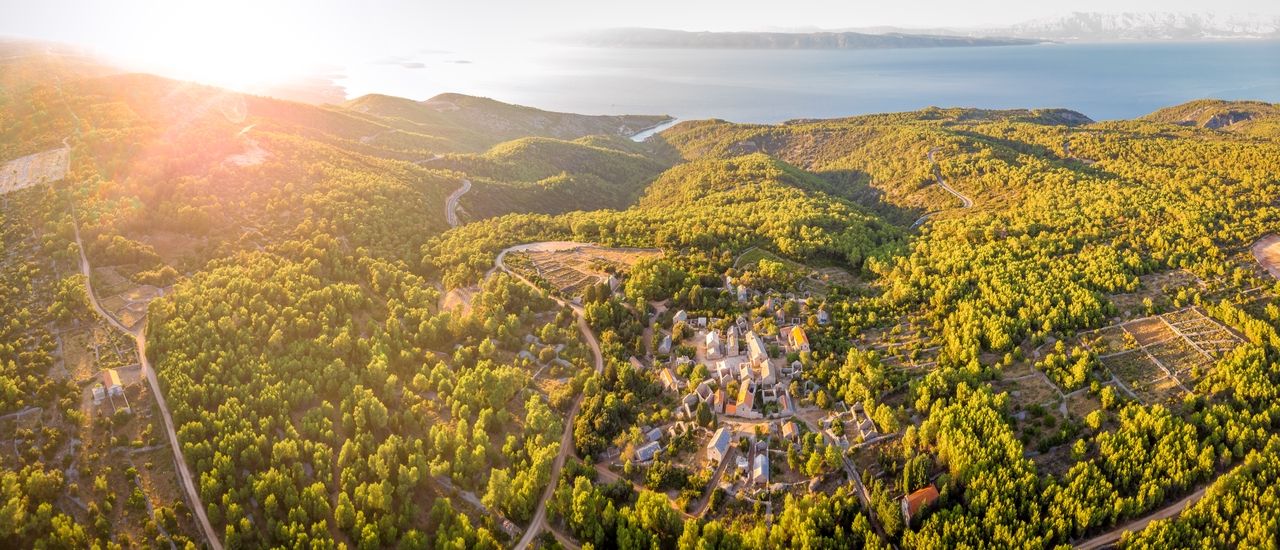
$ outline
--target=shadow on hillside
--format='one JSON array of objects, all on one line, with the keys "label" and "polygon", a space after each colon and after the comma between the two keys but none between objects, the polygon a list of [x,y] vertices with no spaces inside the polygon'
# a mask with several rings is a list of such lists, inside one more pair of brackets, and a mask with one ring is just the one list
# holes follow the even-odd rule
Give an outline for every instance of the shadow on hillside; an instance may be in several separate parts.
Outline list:
[{"label": "shadow on hillside", "polygon": [[666,138],[660,133],[652,136],[640,144],[645,147],[645,152],[654,159],[672,166],[686,161],[681,152],[674,146],[669,143]]},{"label": "shadow on hillside", "polygon": [[[1080,159],[1075,158],[1063,157],[1059,152],[1044,146],[1011,139],[995,137],[968,131],[959,130],[955,133],[985,144],[1002,147],[1021,153],[1036,156],[1063,166],[1072,171],[1095,178],[1122,181],[1127,181],[1117,174],[1097,167]],[[1015,158],[1004,160],[1012,166],[1017,167],[1023,165]]]},{"label": "shadow on hillside", "polygon": [[822,191],[852,201],[870,210],[892,224],[906,227],[910,225],[926,211],[920,208],[899,206],[886,201],[884,191],[870,185],[872,177],[868,173],[857,170],[842,169],[824,171],[810,172],[829,184],[829,188]]}]

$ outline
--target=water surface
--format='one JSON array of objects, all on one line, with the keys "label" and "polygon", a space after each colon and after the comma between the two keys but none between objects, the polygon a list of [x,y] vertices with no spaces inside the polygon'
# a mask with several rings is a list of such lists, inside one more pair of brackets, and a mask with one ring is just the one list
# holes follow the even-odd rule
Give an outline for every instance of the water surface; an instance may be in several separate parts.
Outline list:
[{"label": "water surface", "polygon": [[667,114],[683,119],[720,118],[743,122],[775,122],[796,118],[825,118],[868,113],[914,110],[929,106],[1001,108],[1060,107],[1074,109],[1098,120],[1137,117],[1163,107],[1199,98],[1250,99],[1280,102],[1280,41],[1245,41],[1237,42],[1061,44],[1001,47],[869,50],[689,50],[557,48],[492,54],[430,53],[406,62],[349,67],[342,83],[352,97],[373,91],[419,99],[448,91],[473,94],[546,109],[595,114]]}]

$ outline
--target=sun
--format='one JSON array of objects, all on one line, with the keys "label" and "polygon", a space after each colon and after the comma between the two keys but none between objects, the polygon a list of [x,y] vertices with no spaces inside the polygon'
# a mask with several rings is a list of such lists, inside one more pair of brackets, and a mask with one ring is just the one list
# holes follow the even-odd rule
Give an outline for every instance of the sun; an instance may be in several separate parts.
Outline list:
[{"label": "sun", "polygon": [[144,31],[123,39],[114,55],[127,65],[186,80],[240,90],[280,83],[299,76],[309,69],[307,60],[311,58],[296,32],[297,27],[281,20],[271,9],[270,1],[256,7],[253,3],[231,1],[212,4],[200,2],[167,2],[154,4]]}]

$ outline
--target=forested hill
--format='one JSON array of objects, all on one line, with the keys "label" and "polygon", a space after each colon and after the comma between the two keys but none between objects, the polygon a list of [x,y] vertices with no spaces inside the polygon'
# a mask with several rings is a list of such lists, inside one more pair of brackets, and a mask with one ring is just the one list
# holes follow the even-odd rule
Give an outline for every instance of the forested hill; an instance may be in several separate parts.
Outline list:
[{"label": "forested hill", "polygon": [[628,136],[671,119],[664,115],[618,115],[596,116],[554,112],[504,103],[491,99],[451,93],[446,93],[421,101],[376,94],[367,95],[345,102],[345,108],[386,118],[408,121],[430,134],[455,135],[458,141],[478,149],[493,145],[498,142],[526,136],[546,137],[570,140],[592,135],[615,135]]},{"label": "forested hill", "polygon": [[1251,101],[1198,100],[1162,109],[1142,118],[1146,120],[1176,124],[1260,135],[1275,135],[1280,127],[1280,105],[1263,102]]}]

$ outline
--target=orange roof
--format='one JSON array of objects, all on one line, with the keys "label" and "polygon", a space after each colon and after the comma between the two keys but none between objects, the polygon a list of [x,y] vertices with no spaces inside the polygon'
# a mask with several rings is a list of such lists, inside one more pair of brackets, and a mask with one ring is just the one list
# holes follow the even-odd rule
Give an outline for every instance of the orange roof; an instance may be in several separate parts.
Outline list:
[{"label": "orange roof", "polygon": [[939,494],[935,486],[931,484],[926,487],[918,490],[905,497],[909,516],[915,516],[921,508],[932,504],[939,498]]},{"label": "orange roof", "polygon": [[109,388],[121,386],[121,380],[118,373],[115,369],[109,369],[102,371],[102,375],[103,385]]},{"label": "orange roof", "polygon": [[795,346],[808,346],[809,342],[806,334],[802,328],[798,325],[793,327],[791,333],[791,337]]},{"label": "orange roof", "polygon": [[750,384],[746,383],[741,383],[737,403],[740,406],[745,406],[747,410],[753,408],[754,393],[750,388]]}]

